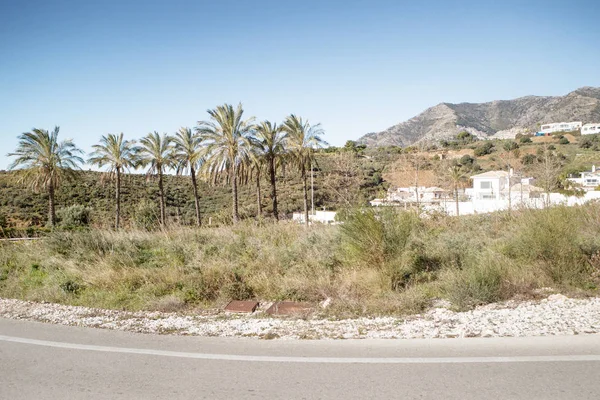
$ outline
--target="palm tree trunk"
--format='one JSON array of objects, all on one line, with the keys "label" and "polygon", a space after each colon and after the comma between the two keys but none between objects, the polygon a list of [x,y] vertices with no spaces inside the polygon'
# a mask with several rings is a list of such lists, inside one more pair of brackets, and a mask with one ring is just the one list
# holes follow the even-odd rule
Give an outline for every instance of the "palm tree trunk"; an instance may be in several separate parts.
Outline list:
[{"label": "palm tree trunk", "polygon": [[459,215],[459,201],[458,192],[458,188],[459,187],[455,186],[455,196],[456,212],[457,218]]},{"label": "palm tree trunk", "polygon": [[232,172],[231,182],[232,186],[232,212],[233,222],[234,224],[238,222],[239,221],[238,204],[238,196],[237,173],[237,168],[238,167],[234,166]]},{"label": "palm tree trunk", "polygon": [[306,169],[304,164],[303,164],[301,169],[301,173],[303,182],[304,207],[305,221],[306,227],[310,226],[309,225],[308,201],[307,181],[306,170]]},{"label": "palm tree trunk", "polygon": [[260,174],[257,170],[256,180],[257,196],[257,217],[263,216],[262,215],[262,206],[261,199],[262,195],[261,194],[260,177]]},{"label": "palm tree trunk", "polygon": [[159,176],[159,189],[160,203],[160,207],[161,225],[164,227],[166,223],[166,213],[165,198],[163,181],[163,177],[162,168],[160,168],[158,172]]},{"label": "palm tree trunk", "polygon": [[49,203],[49,209],[48,213],[49,222],[51,227],[55,227],[56,225],[55,199],[55,188],[52,182],[51,181],[48,187]]},{"label": "palm tree trunk", "polygon": [[277,199],[276,190],[276,176],[274,164],[274,160],[271,158],[269,161],[269,171],[271,190],[271,197],[272,201],[273,215],[276,221],[279,220]]},{"label": "palm tree trunk", "polygon": [[116,205],[115,226],[115,228],[117,231],[120,227],[120,198],[121,178],[121,174],[120,169],[118,166],[116,169],[116,182],[115,187],[116,191],[115,195]]},{"label": "palm tree trunk", "polygon": [[196,223],[199,228],[201,225],[201,218],[198,191],[196,177],[196,172],[193,166],[191,166],[190,170],[192,181],[195,205],[196,213]]}]

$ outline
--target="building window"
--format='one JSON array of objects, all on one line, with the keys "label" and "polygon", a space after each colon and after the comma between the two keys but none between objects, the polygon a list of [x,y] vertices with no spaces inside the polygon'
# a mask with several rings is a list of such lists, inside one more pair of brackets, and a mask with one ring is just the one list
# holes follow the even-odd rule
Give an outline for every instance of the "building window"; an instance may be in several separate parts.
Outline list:
[{"label": "building window", "polygon": [[489,181],[482,181],[480,184],[480,189],[491,189],[492,187],[492,183]]}]

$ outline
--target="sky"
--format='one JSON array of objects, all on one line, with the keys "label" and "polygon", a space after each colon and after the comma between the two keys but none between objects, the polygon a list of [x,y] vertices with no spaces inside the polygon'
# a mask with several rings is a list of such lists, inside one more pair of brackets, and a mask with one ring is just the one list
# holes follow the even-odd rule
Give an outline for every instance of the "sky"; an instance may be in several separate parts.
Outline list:
[{"label": "sky", "polygon": [[123,132],[127,138],[137,139],[152,131],[172,133],[184,126],[192,127],[208,117],[206,111],[224,103],[244,105],[245,115],[279,122],[292,112],[324,127],[324,139],[336,147],[370,132],[380,131],[412,117],[441,102],[479,102],[533,95],[563,95],[582,86],[600,86],[600,2],[596,0],[544,1],[441,1],[272,0],[164,1],[141,0],[123,1],[20,1],[0,0],[0,169],[5,169],[11,161],[6,155],[15,149],[18,135],[34,128],[51,129],[58,124],[61,139],[71,138],[86,152],[105,134]]}]

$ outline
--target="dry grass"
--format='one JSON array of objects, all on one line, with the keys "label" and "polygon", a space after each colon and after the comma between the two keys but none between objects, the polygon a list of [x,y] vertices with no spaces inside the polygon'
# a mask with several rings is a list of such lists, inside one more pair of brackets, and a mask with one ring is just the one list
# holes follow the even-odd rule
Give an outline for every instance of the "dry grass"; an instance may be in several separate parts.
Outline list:
[{"label": "dry grass", "polygon": [[339,316],[407,314],[423,311],[437,298],[447,298],[459,309],[516,297],[531,297],[541,287],[588,294],[597,294],[600,244],[600,205],[593,204],[583,207],[559,207],[542,211],[527,210],[518,212],[456,218],[444,217],[422,220],[407,212],[355,211],[342,226],[315,226],[310,229],[291,223],[269,224],[245,223],[238,226],[200,229],[183,228],[162,232],[93,230],[76,232],[55,232],[42,242],[0,244],[0,296],[116,309],[177,311],[221,306],[231,299],[290,300],[318,302],[331,297],[330,315]]}]

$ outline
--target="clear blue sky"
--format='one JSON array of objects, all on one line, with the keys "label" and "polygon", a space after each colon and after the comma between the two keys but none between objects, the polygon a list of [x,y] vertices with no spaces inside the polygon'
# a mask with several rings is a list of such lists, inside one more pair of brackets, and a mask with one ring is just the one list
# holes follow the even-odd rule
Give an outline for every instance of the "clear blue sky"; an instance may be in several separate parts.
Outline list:
[{"label": "clear blue sky", "polygon": [[206,118],[206,109],[225,103],[242,102],[248,115],[280,122],[288,113],[297,113],[314,123],[321,122],[330,144],[338,145],[369,132],[382,130],[441,102],[476,102],[530,95],[562,95],[581,86],[600,86],[600,1],[580,1],[435,1],[309,1],[140,1],[5,1],[0,1],[0,170],[10,163],[5,154],[14,149],[17,135],[34,127],[50,129],[59,124],[62,138],[73,138],[86,152],[103,134],[123,132],[130,138],[138,138],[151,131],[172,132]]}]

